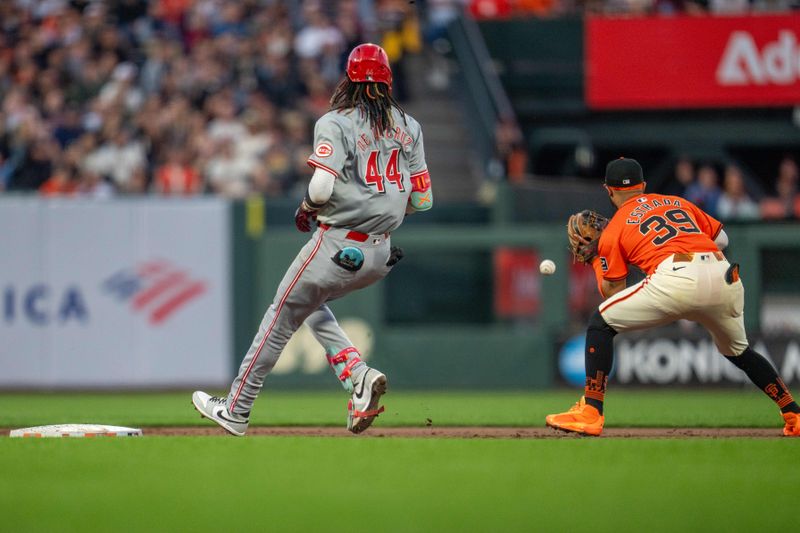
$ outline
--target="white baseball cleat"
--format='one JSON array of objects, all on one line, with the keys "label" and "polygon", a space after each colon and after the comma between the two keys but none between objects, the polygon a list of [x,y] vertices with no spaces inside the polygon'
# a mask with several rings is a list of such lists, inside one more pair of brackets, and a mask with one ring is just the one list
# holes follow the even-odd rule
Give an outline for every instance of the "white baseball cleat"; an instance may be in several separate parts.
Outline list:
[{"label": "white baseball cleat", "polygon": [[378,415],[384,411],[384,406],[378,407],[379,399],[387,391],[387,380],[385,375],[377,370],[368,367],[354,381],[354,390],[351,398],[348,402],[348,410],[347,429],[354,433],[360,433],[367,429]]},{"label": "white baseball cleat", "polygon": [[229,412],[227,408],[227,398],[211,396],[203,391],[195,391],[192,396],[192,402],[195,408],[203,417],[213,421],[230,433],[236,436],[244,436],[249,423],[249,419]]}]

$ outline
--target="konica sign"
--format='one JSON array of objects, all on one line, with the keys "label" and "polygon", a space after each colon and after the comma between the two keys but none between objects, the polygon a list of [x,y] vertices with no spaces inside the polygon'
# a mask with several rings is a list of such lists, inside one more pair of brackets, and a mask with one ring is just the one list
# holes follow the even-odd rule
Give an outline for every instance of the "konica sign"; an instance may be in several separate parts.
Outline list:
[{"label": "konica sign", "polygon": [[[622,339],[617,343],[616,356],[616,381],[625,384],[676,384],[697,383],[711,385],[727,383],[743,383],[748,381],[746,375],[723,357],[718,351],[710,339],[691,341],[682,339],[656,338],[652,339],[628,340]],[[787,384],[800,382],[800,339],[792,338],[768,338],[755,342],[754,348],[772,362]]]},{"label": "konica sign", "polygon": [[0,199],[0,225],[16,231],[0,233],[0,249],[15,251],[0,255],[0,387],[33,388],[90,387],[94,388],[175,386],[224,383],[229,378],[230,334],[228,205],[217,199],[185,202],[151,200],[114,202],[94,202],[79,200],[52,201],[29,198]]},{"label": "konica sign", "polygon": [[[710,339],[694,332],[688,339],[679,329],[663,328],[643,338],[632,335],[620,335],[615,342],[615,360],[612,378],[615,385],[669,385],[698,384],[708,386],[739,384],[749,381],[745,374],[724,358],[717,350]],[[754,348],[768,359],[779,372],[786,383],[800,383],[800,337],[786,336],[765,336],[753,343]],[[562,379],[572,385],[584,385],[584,345],[583,336],[577,336],[564,343],[559,352],[559,368]]]}]

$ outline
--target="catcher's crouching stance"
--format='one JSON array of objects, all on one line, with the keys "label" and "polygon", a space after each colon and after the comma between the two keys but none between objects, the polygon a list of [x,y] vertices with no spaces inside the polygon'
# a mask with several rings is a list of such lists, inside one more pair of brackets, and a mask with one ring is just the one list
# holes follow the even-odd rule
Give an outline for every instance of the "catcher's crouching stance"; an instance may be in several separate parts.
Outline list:
[{"label": "catcher's crouching stance", "polygon": [[[744,291],[737,264],[730,264],[722,253],[728,241],[722,224],[683,198],[646,193],[641,166],[635,160],[621,158],[608,164],[605,177],[605,187],[617,211],[610,221],[595,213],[585,211],[571,217],[567,229],[571,248],[577,260],[593,265],[601,293],[606,299],[590,319],[587,329],[585,355],[586,379],[584,396],[568,412],[546,416],[547,425],[557,429],[590,435],[600,435],[604,425],[603,404],[608,378],[613,362],[613,339],[616,333],[662,325],[681,319],[696,321],[709,331],[720,353],[740,369],[779,406],[785,423],[783,435],[800,436],[800,408],[775,370],[765,358],[749,347],[743,323]],[[647,274],[646,279],[626,289],[629,263],[639,267]]]}]

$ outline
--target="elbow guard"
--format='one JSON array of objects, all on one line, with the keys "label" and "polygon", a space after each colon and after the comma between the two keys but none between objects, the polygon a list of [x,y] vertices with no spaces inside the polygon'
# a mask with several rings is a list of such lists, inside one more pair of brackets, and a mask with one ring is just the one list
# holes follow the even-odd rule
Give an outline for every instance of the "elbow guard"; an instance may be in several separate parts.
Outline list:
[{"label": "elbow guard", "polygon": [[414,210],[419,211],[426,211],[430,209],[433,201],[432,196],[431,183],[429,173],[427,170],[411,176],[412,187],[412,191],[409,199],[409,203]]}]

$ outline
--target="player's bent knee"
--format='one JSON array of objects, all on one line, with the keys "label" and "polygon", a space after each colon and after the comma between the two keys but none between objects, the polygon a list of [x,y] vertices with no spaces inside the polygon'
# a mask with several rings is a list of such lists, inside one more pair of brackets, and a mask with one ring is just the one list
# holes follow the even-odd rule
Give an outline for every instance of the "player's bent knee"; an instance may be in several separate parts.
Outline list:
[{"label": "player's bent knee", "polygon": [[717,346],[717,351],[726,358],[733,359],[739,358],[745,351],[737,351],[723,347]]},{"label": "player's bent knee", "polygon": [[591,330],[595,330],[607,333],[609,333],[613,336],[617,334],[617,331],[608,324],[603,317],[599,310],[595,310],[589,320],[587,329]]},{"label": "player's bent knee", "polygon": [[715,344],[718,352],[727,358],[736,358],[741,356],[746,352],[751,349],[749,345],[746,341],[731,341],[723,343],[716,341]]}]

